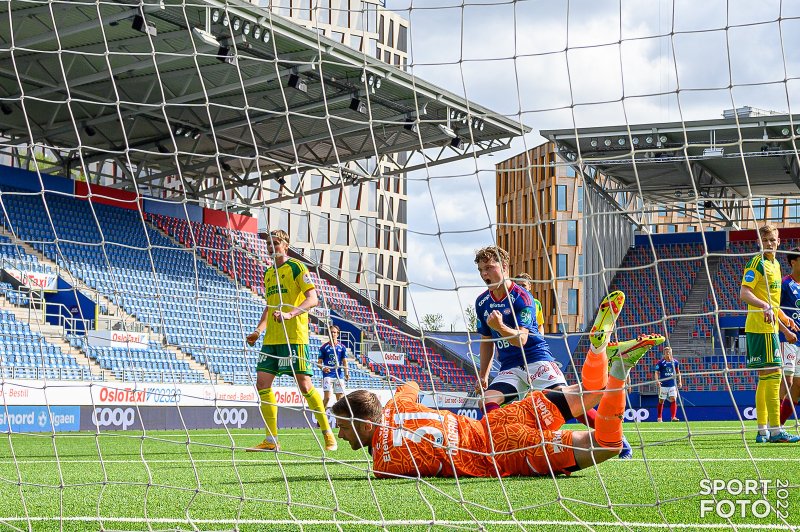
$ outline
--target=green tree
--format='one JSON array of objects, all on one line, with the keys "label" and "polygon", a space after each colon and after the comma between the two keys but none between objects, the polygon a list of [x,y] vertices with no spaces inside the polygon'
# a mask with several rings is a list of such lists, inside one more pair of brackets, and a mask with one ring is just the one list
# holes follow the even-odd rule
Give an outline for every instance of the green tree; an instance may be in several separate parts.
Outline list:
[{"label": "green tree", "polygon": [[474,305],[468,305],[464,310],[464,315],[468,331],[473,332],[477,332],[477,314]]},{"label": "green tree", "polygon": [[423,315],[421,322],[422,329],[428,331],[440,331],[444,325],[443,315],[440,313],[431,313]]}]

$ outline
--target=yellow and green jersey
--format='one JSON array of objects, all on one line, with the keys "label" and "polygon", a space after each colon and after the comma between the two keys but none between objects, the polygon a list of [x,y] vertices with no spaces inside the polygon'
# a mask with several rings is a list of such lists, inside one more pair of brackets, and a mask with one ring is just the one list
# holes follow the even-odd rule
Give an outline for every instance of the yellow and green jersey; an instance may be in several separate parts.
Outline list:
[{"label": "yellow and green jersey", "polygon": [[782,280],[780,264],[775,258],[767,259],[762,253],[753,257],[747,264],[745,268],[741,285],[751,288],[755,296],[762,300],[770,303],[776,315],[776,320],[774,324],[770,324],[765,321],[762,309],[748,304],[748,312],[745,327],[745,332],[756,333],[777,333],[779,329],[777,319],[780,305]]},{"label": "yellow and green jersey", "polygon": [[541,302],[536,298],[533,299],[536,312],[536,319],[538,327],[540,334],[544,334],[544,325],[543,310]]},{"label": "yellow and green jersey", "polygon": [[264,338],[264,345],[297,344],[309,344],[308,315],[305,311],[292,319],[282,322],[275,321],[271,313],[279,309],[284,312],[289,312],[296,308],[306,299],[305,292],[315,287],[311,280],[309,272],[306,266],[298,260],[289,258],[282,266],[266,268],[264,281],[266,302],[270,313]]}]

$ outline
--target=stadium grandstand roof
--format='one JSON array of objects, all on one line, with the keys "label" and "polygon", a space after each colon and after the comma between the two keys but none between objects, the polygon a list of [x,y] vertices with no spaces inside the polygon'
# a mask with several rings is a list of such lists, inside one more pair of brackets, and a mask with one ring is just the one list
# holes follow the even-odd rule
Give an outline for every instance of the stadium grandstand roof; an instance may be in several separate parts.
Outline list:
[{"label": "stadium grandstand roof", "polygon": [[[283,188],[281,200],[300,193],[286,189],[283,176],[315,168],[342,169],[335,178],[326,178],[320,191],[386,174],[403,172],[507,148],[512,139],[531,129],[419,79],[409,73],[304,28],[265,9],[243,1],[113,0],[95,3],[10,0],[0,5],[0,135],[5,150],[22,145],[52,149],[58,160],[50,173],[83,168],[85,172],[115,172],[118,188],[160,193],[167,178],[178,181],[187,197],[216,199],[235,190],[239,204],[263,203],[261,190]],[[389,155],[388,165],[374,165],[375,156]],[[346,168],[346,163],[370,160],[374,162]]]},{"label": "stadium grandstand roof", "polygon": [[613,192],[637,193],[646,200],[662,204],[667,203],[699,201],[712,208],[732,226],[736,226],[747,206],[741,199],[756,196],[796,196],[800,187],[800,170],[797,148],[800,131],[800,115],[768,114],[743,116],[727,112],[727,118],[701,121],[658,123],[541,131],[541,135],[556,143],[560,155],[568,162],[578,165],[582,161],[585,166],[597,170],[586,174],[596,177],[599,173],[617,182],[621,187]]}]

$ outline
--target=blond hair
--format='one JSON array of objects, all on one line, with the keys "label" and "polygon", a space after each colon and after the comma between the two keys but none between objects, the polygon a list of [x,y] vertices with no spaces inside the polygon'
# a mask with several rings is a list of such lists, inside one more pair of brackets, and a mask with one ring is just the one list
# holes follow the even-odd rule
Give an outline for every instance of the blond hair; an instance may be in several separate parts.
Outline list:
[{"label": "blond hair", "polygon": [[477,264],[483,261],[489,262],[492,261],[497,262],[507,268],[510,262],[510,257],[508,252],[498,246],[489,246],[476,250],[474,263]]},{"label": "blond hair", "polygon": [[770,234],[779,232],[778,227],[772,224],[765,224],[758,229],[759,234],[762,238]]},{"label": "blond hair", "polygon": [[532,278],[527,272],[522,272],[516,275],[516,283],[524,288],[530,292],[532,285]]},{"label": "blond hair", "polygon": [[281,242],[288,244],[290,243],[290,239],[288,234],[286,231],[279,229],[268,232],[260,234],[261,239],[274,244],[277,244]]}]

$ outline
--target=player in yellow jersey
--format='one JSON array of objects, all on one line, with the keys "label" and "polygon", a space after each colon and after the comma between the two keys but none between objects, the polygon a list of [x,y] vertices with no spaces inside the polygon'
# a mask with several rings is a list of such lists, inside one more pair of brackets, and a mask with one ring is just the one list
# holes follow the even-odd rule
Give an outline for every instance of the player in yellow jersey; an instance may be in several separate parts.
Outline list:
[{"label": "player in yellow jersey", "polygon": [[781,429],[779,398],[782,362],[778,332],[789,327],[796,330],[794,322],[786,317],[780,308],[782,278],[779,263],[775,255],[780,241],[777,227],[768,224],[758,229],[763,252],[753,257],[746,265],[740,290],[740,300],[748,305],[748,311],[745,327],[747,346],[747,367],[758,370],[759,378],[756,393],[756,409],[758,428],[756,442],[784,443],[800,441],[800,437],[793,436]]},{"label": "player in yellow jersey", "polygon": [[289,257],[289,236],[285,231],[276,230],[266,235],[268,253],[273,257],[273,265],[267,268],[265,274],[265,297],[267,305],[255,330],[246,337],[247,343],[252,346],[264,331],[265,335],[257,368],[257,387],[261,403],[261,410],[266,426],[266,440],[247,451],[279,451],[277,423],[278,408],[272,386],[276,376],[290,374],[294,376],[298,387],[316,418],[322,431],[326,450],[331,451],[336,450],[337,442],[330,428],[321,396],[312,384],[313,366],[308,349],[309,339],[308,312],[318,304],[318,297],[306,266],[298,260]]},{"label": "player in yellow jersey", "polygon": [[[531,287],[532,289],[532,278],[527,272],[522,272],[517,275],[516,283],[527,291],[532,294]],[[533,300],[536,311],[536,319],[539,326],[539,332],[543,335],[545,334],[543,313],[543,308],[541,303],[538,299],[534,297]]]}]

